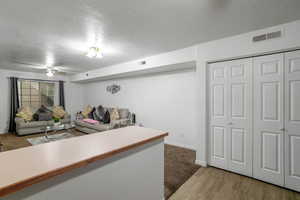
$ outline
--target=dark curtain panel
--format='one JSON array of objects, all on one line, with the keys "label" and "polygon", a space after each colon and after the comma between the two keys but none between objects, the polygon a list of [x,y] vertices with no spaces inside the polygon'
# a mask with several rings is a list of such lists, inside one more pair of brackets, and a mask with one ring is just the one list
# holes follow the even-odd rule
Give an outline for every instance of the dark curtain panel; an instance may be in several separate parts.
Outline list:
[{"label": "dark curtain panel", "polygon": [[18,85],[18,78],[14,77],[10,77],[10,85],[11,89],[10,98],[11,105],[10,108],[10,117],[9,128],[9,132],[14,133],[16,132],[16,129],[15,118],[18,111],[19,105]]},{"label": "dark curtain panel", "polygon": [[59,102],[60,106],[62,106],[65,110],[65,102],[64,87],[64,81],[59,81]]}]

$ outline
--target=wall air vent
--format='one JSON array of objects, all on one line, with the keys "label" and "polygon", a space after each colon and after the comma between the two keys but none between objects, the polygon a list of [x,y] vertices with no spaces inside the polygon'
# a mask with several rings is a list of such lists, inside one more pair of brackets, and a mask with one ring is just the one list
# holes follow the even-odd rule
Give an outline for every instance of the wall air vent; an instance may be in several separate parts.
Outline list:
[{"label": "wall air vent", "polygon": [[274,32],[263,34],[262,35],[254,36],[252,40],[254,41],[252,42],[258,42],[271,39],[278,38],[282,36],[282,32],[281,31],[278,31]]}]

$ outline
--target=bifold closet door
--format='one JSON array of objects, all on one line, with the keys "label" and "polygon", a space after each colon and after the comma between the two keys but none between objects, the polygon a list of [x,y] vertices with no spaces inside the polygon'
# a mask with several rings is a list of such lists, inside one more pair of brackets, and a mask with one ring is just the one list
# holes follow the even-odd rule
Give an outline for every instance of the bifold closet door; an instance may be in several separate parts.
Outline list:
[{"label": "bifold closet door", "polygon": [[210,74],[210,103],[209,101],[210,107],[210,133],[209,137],[210,143],[210,164],[213,166],[225,169],[227,168],[228,153],[227,152],[228,122],[228,87],[227,89],[228,81],[228,71],[227,67],[225,63],[216,63],[209,66]]},{"label": "bifold closet door", "polygon": [[252,147],[251,124],[251,75],[252,59],[240,59],[242,60],[231,61],[211,64],[209,67],[210,73],[210,138],[210,165],[236,172],[242,174],[250,176],[252,175]]},{"label": "bifold closet door", "polygon": [[285,114],[285,131],[285,158],[286,162],[285,173],[285,181],[286,187],[299,191],[300,191],[300,51],[285,53],[285,70],[286,68],[285,77]]},{"label": "bifold closet door", "polygon": [[271,55],[254,58],[254,134],[254,157],[253,173],[255,178],[283,186],[284,184],[284,127],[284,67],[283,69],[284,58],[284,54]]}]

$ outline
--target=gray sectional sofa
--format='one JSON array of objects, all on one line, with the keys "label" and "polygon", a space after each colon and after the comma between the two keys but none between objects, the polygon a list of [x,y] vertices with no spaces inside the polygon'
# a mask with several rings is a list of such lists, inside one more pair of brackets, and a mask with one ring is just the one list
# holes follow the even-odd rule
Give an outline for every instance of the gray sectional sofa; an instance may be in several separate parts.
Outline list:
[{"label": "gray sectional sofa", "polygon": [[[47,121],[39,121],[25,122],[25,120],[21,118],[16,117],[15,119],[16,125],[16,131],[17,135],[22,136],[43,132],[43,130],[46,126],[50,126],[54,125],[54,121],[53,120]],[[71,121],[71,117],[70,115],[66,115],[64,118],[59,121],[63,124],[69,124]]]},{"label": "gray sectional sofa", "polygon": [[[131,125],[132,123],[131,114],[128,109],[120,108],[118,111],[120,118],[119,120],[110,120],[112,121],[108,124],[104,124],[100,123],[101,124],[94,125],[84,122],[81,120],[75,120],[75,128],[80,131],[88,134],[100,132],[117,128],[119,128]],[[106,108],[110,113],[112,112],[113,108]]]}]

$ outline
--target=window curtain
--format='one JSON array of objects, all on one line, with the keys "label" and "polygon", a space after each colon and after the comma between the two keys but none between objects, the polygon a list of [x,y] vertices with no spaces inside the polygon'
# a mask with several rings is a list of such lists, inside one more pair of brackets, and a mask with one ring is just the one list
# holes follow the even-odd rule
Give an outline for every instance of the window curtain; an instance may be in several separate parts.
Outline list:
[{"label": "window curtain", "polygon": [[16,133],[16,127],[15,118],[18,111],[19,106],[20,106],[19,102],[18,87],[18,78],[14,77],[10,77],[10,89],[11,87],[10,100],[11,103],[10,108],[10,114],[9,131],[11,133]]},{"label": "window curtain", "polygon": [[65,101],[64,86],[64,81],[59,81],[59,105],[63,107],[65,110]]}]

